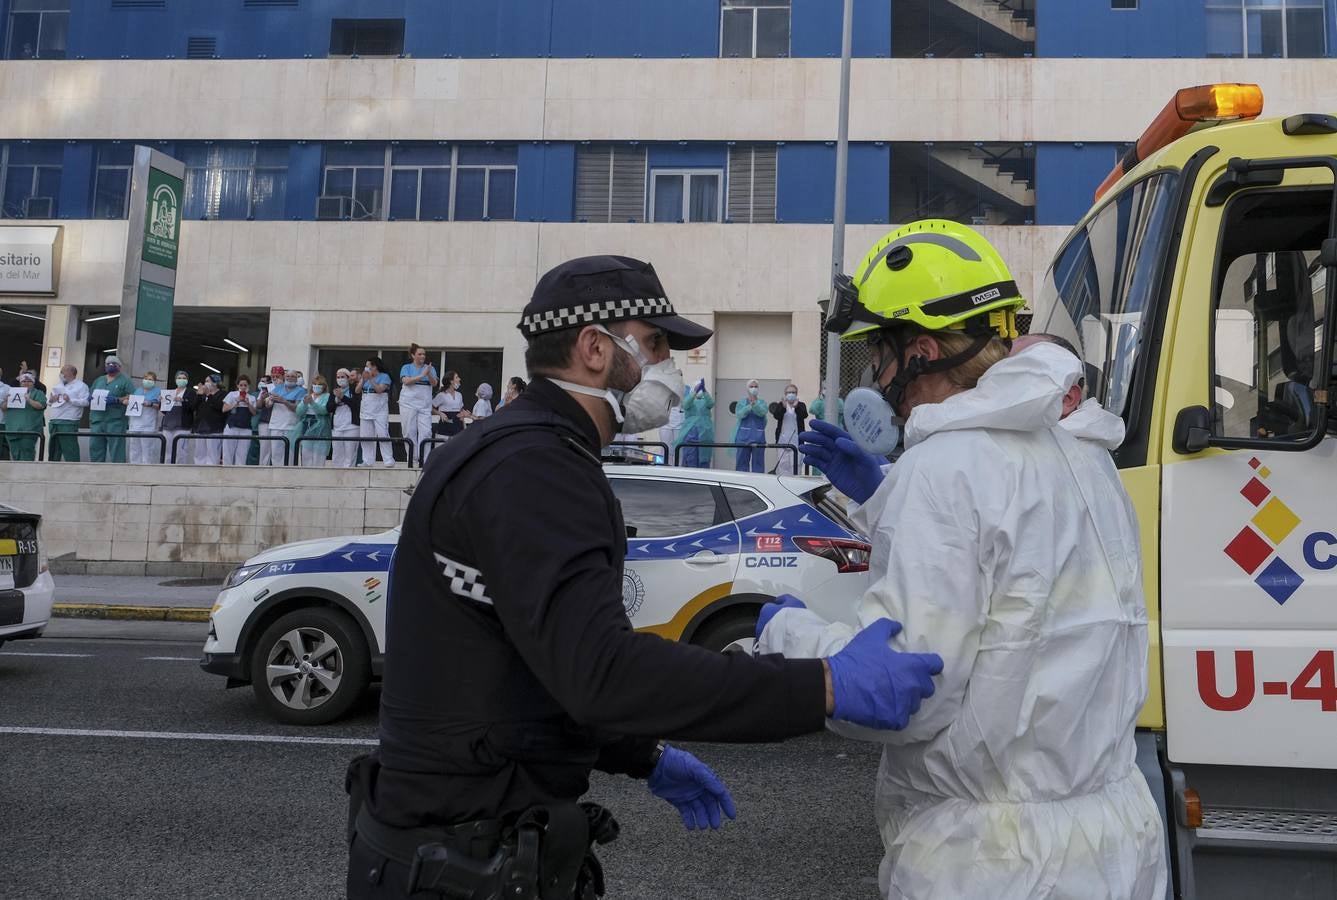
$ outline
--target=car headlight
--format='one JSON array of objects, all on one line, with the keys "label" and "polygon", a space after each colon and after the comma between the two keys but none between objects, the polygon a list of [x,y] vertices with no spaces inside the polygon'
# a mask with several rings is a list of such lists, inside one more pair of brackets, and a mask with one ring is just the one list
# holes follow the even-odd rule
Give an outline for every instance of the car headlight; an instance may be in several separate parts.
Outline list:
[{"label": "car headlight", "polygon": [[262,564],[257,564],[238,567],[230,572],[224,581],[224,588],[228,589],[236,587],[245,582],[266,567]]}]

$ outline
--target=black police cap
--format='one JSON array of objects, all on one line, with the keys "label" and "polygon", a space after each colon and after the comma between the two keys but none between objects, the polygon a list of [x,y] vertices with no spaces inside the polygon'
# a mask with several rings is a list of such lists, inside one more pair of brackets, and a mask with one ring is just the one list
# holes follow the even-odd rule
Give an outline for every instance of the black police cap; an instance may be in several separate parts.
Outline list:
[{"label": "black police cap", "polygon": [[606,255],[577,258],[563,263],[542,275],[523,313],[519,328],[527,338],[559,330],[636,319],[645,321],[663,330],[672,350],[688,350],[700,346],[712,336],[712,330],[677,315],[650,263],[623,256]]}]

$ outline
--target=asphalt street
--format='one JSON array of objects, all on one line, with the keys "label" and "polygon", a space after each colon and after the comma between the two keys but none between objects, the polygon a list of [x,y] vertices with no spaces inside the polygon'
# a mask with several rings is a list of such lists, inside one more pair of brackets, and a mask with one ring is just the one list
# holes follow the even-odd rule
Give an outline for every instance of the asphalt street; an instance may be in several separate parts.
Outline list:
[{"label": "asphalt street", "polygon": [[[263,717],[248,689],[225,690],[221,680],[196,666],[205,626],[179,623],[56,622],[49,637],[0,647],[0,896],[7,898],[89,897],[332,897],[342,895],[346,806],[342,788],[345,763],[375,739],[376,714],[374,693],[346,721],[314,730],[278,725]],[[819,734],[780,746],[691,745],[727,782],[739,806],[739,819],[718,833],[687,833],[673,810],[630,779],[598,776],[589,797],[612,808],[622,823],[622,837],[602,851],[612,898],[872,898],[880,849],[871,814],[877,748]]]}]

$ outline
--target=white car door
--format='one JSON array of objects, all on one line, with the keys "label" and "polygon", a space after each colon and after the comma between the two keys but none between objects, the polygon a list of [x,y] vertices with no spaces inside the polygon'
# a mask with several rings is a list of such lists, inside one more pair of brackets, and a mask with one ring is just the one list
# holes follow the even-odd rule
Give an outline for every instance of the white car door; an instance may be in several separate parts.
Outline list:
[{"label": "white car door", "polygon": [[717,484],[710,481],[633,475],[611,475],[609,481],[620,502],[628,531],[628,547],[624,577],[624,604],[634,626],[639,628],[667,624],[682,615],[728,595],[732,590],[739,559],[740,537]]}]

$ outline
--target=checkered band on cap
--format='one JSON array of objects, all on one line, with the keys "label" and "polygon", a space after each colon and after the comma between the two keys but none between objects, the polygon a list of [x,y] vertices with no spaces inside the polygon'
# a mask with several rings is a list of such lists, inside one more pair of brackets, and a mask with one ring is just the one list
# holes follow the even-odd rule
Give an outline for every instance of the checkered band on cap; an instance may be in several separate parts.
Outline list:
[{"label": "checkered band on cap", "polygon": [[524,316],[521,323],[521,331],[528,337],[546,332],[587,325],[658,316],[675,315],[672,305],[665,297],[651,298],[626,298],[588,303]]}]

